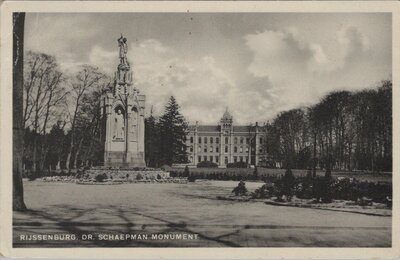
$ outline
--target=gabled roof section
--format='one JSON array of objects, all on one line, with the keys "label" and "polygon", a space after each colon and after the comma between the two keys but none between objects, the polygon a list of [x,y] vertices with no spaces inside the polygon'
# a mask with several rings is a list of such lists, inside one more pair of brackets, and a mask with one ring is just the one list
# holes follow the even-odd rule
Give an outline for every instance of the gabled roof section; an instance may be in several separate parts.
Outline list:
[{"label": "gabled roof section", "polygon": [[224,113],[222,119],[221,117],[221,121],[229,120],[233,120],[233,118],[231,114],[229,112],[227,107],[226,110]]}]

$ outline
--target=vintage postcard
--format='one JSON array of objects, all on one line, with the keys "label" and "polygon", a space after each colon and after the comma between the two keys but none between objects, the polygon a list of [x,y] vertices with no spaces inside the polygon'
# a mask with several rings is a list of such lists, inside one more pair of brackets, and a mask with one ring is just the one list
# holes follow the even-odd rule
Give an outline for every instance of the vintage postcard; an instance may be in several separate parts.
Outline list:
[{"label": "vintage postcard", "polygon": [[394,119],[399,117],[399,7],[398,2],[147,2],[45,2],[3,2],[1,9],[1,254],[12,257],[50,257],[222,258],[400,258],[399,223],[399,123]]}]

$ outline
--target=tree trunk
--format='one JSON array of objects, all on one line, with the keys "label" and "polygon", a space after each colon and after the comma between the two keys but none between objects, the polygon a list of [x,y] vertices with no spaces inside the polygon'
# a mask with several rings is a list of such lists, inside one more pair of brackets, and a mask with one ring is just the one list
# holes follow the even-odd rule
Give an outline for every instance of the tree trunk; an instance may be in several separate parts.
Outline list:
[{"label": "tree trunk", "polygon": [[22,157],[24,146],[23,142],[24,138],[23,119],[23,55],[24,29],[25,13],[13,13],[13,20],[14,24],[13,31],[13,210],[18,211],[26,210],[26,206],[24,202],[22,175]]},{"label": "tree trunk", "polygon": [[56,169],[57,171],[61,169],[61,166],[60,168],[61,164],[60,161],[61,161],[59,157],[56,165]]},{"label": "tree trunk", "polygon": [[316,176],[316,165],[317,161],[316,157],[317,149],[317,138],[316,129],[313,135],[314,140],[313,145],[313,160],[312,164],[313,162],[312,169],[312,177],[315,178]]},{"label": "tree trunk", "polygon": [[75,154],[74,163],[74,169],[77,169],[79,165],[77,163],[79,157],[82,144],[84,138],[82,137],[79,142],[78,147]]},{"label": "tree trunk", "polygon": [[74,129],[72,129],[71,132],[71,138],[69,150],[66,161],[66,166],[65,166],[68,171],[70,170],[70,162],[72,154],[74,141]]}]

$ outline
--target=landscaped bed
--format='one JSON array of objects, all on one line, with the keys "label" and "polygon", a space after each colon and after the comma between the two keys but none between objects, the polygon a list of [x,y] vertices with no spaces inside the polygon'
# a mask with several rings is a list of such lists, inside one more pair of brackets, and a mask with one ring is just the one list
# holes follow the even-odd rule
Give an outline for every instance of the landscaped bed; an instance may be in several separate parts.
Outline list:
[{"label": "landscaped bed", "polygon": [[323,177],[317,176],[295,177],[289,169],[283,177],[273,177],[266,180],[265,184],[250,193],[247,189],[245,181],[240,181],[237,186],[232,191],[232,193],[225,196],[217,196],[217,199],[244,202],[263,202],[268,205],[298,207],[331,210],[382,216],[392,216],[392,186],[388,183],[361,181],[351,178],[333,178],[328,174]]},{"label": "landscaped bed", "polygon": [[132,179],[134,178],[119,178],[115,179],[103,177],[99,178],[77,178],[74,176],[53,176],[49,177],[38,178],[37,180],[47,182],[54,182],[73,183],[87,185],[112,185],[130,183],[155,183],[153,184],[162,183],[177,183],[183,184],[187,183],[187,178],[174,178],[168,177],[160,179],[154,178]]}]

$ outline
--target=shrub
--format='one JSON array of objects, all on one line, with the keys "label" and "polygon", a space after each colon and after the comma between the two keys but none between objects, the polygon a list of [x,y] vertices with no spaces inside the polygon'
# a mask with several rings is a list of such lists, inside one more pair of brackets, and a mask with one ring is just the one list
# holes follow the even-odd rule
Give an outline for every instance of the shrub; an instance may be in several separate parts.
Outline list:
[{"label": "shrub", "polygon": [[228,168],[247,168],[247,163],[245,162],[236,162],[234,163],[229,163],[225,166]]},{"label": "shrub", "polygon": [[285,175],[282,177],[281,182],[282,195],[284,195],[286,196],[288,201],[290,201],[294,193],[295,182],[295,178],[290,168],[289,170],[286,170]]},{"label": "shrub", "polygon": [[157,178],[156,176],[157,180],[163,179],[161,178],[163,177],[159,174],[157,174]]},{"label": "shrub", "polygon": [[136,176],[136,180],[142,180],[143,178],[142,174],[138,173]]},{"label": "shrub", "polygon": [[252,195],[252,198],[260,198],[258,199],[271,198],[274,194],[275,190],[274,188],[274,184],[272,183],[267,183],[262,186],[254,191],[251,195]]},{"label": "shrub", "polygon": [[184,176],[187,177],[189,176],[190,172],[189,173],[189,168],[186,164],[184,171]]},{"label": "shrub", "polygon": [[313,180],[311,176],[310,175],[306,175],[308,176],[304,178],[300,178],[295,182],[297,183],[295,193],[296,196],[301,199],[312,199],[313,197]]},{"label": "shrub", "polygon": [[188,176],[188,181],[191,182],[195,182],[196,178],[194,174]]},{"label": "shrub", "polygon": [[328,203],[332,202],[332,201],[334,194],[333,190],[334,190],[333,184],[333,179],[329,177],[316,177],[315,179],[314,177],[313,188],[313,196],[316,200],[317,202]]},{"label": "shrub", "polygon": [[203,162],[199,162],[197,165],[198,168],[217,168],[218,166],[217,164],[210,161],[201,161]]},{"label": "shrub", "polygon": [[103,174],[99,174],[95,176],[95,181],[98,182],[103,182],[106,178],[107,180],[107,176],[106,173],[101,173]]},{"label": "shrub", "polygon": [[238,186],[233,189],[232,192],[233,193],[235,193],[235,196],[242,196],[247,194],[247,191],[248,193],[246,186],[245,188],[245,183],[244,181],[240,181],[238,184]]}]

